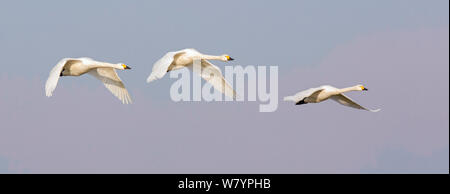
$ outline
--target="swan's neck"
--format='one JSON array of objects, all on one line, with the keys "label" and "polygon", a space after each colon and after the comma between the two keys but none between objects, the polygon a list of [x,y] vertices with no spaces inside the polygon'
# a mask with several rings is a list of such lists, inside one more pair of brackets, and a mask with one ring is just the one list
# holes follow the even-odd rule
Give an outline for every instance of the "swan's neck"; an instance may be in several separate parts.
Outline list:
[{"label": "swan's neck", "polygon": [[99,63],[95,63],[93,66],[96,68],[102,68],[106,67],[111,68],[121,69],[122,67],[120,65],[116,64],[107,63],[101,62],[97,62]]},{"label": "swan's neck", "polygon": [[224,61],[223,57],[221,56],[206,55],[202,55],[201,58],[207,60],[217,60]]},{"label": "swan's neck", "polygon": [[352,91],[360,91],[360,90],[359,86],[352,86],[354,87],[350,87],[339,89],[337,91],[338,94],[347,92]]}]

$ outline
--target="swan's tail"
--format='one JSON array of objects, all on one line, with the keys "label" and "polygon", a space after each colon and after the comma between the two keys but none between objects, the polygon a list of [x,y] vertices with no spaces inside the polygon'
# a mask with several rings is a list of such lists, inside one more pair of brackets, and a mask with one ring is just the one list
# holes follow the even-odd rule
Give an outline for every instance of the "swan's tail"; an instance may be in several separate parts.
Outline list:
[{"label": "swan's tail", "polygon": [[284,101],[294,101],[295,103],[296,99],[295,101],[295,96],[286,96],[288,97],[284,97]]}]

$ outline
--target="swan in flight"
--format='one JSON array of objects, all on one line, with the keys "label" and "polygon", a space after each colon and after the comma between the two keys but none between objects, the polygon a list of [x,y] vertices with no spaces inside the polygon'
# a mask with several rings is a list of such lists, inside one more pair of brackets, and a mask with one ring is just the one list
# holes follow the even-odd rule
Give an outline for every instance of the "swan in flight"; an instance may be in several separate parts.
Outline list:
[{"label": "swan in flight", "polygon": [[318,103],[326,100],[331,99],[343,105],[358,109],[361,109],[373,112],[377,112],[381,109],[374,110],[368,109],[358,104],[351,99],[342,93],[353,91],[365,91],[369,90],[362,85],[358,85],[351,87],[340,89],[328,85],[324,85],[316,88],[312,88],[302,91],[298,93],[293,96],[288,96],[284,98],[284,101],[293,101],[298,105],[310,103]]},{"label": "swan in flight", "polygon": [[235,60],[228,55],[215,56],[209,55],[205,55],[201,53],[196,50],[191,48],[192,49],[184,49],[179,51],[169,52],[166,54],[153,65],[153,68],[151,73],[147,79],[147,84],[155,80],[163,77],[167,72],[175,70],[186,67],[192,70],[194,60],[201,60],[201,71],[200,76],[213,86],[216,89],[228,96],[236,99],[236,93],[234,90],[224,78],[219,68],[208,61],[209,60],[230,61]]},{"label": "swan in flight", "polygon": [[102,81],[106,88],[125,104],[132,103],[131,98],[129,94],[121,80],[115,70],[116,69],[123,70],[131,68],[124,64],[114,64],[102,62],[95,61],[89,58],[65,58],[58,62],[58,63],[51,71],[45,86],[46,96],[51,97],[57,85],[58,81],[61,76],[79,76],[87,73],[93,76]]}]

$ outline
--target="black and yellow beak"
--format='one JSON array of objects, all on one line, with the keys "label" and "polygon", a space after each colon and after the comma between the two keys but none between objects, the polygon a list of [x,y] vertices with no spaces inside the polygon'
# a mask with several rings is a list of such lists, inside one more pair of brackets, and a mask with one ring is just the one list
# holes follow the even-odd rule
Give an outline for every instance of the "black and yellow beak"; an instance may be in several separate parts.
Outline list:
[{"label": "black and yellow beak", "polygon": [[126,69],[130,69],[132,68],[124,64],[122,64],[123,68]]},{"label": "black and yellow beak", "polygon": [[361,86],[359,87],[363,90],[361,91],[368,91],[368,89],[363,86]]},{"label": "black and yellow beak", "polygon": [[233,61],[234,59],[229,56],[226,56],[227,60],[229,61]]}]

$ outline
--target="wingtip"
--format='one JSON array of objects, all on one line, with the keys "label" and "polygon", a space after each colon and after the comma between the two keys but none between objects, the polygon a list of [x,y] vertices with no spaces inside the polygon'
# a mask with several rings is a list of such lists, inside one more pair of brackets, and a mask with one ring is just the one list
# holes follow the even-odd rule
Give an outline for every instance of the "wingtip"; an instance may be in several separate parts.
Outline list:
[{"label": "wingtip", "polygon": [[382,109],[377,109],[375,110],[369,110],[372,112],[378,112]]},{"label": "wingtip", "polygon": [[51,97],[52,96],[55,89],[56,88],[51,86],[47,84],[46,83],[45,89],[45,93],[47,97]]},{"label": "wingtip", "polygon": [[52,95],[52,93],[50,92],[46,92],[46,97],[51,97]]},{"label": "wingtip", "polygon": [[132,101],[130,96],[128,96],[128,97],[123,99],[122,102],[122,104],[129,105],[127,104],[131,104],[134,102]]}]

